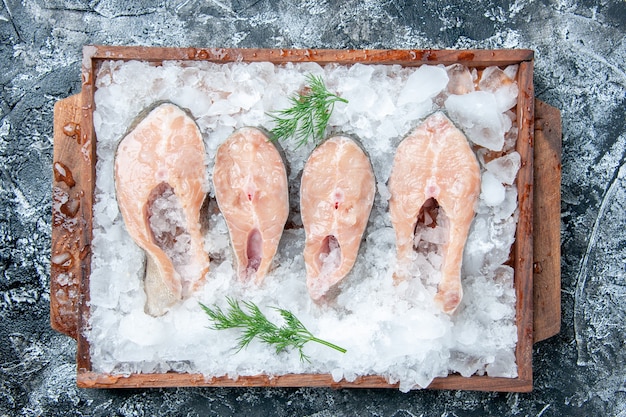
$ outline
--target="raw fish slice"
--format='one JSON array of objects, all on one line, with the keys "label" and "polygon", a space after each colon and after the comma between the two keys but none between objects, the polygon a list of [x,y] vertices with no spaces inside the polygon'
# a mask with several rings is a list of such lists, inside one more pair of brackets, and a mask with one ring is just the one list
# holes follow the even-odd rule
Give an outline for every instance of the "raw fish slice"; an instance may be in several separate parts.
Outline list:
[{"label": "raw fish slice", "polygon": [[447,219],[448,238],[443,250],[442,274],[435,300],[445,312],[452,313],[461,301],[462,293],[460,274],[463,252],[470,226],[474,216],[474,207],[480,192],[480,170],[477,160],[464,135],[443,113],[439,112],[430,116],[401,142],[396,152],[389,181],[389,188],[391,195],[389,202],[391,219],[396,235],[397,261],[396,280],[406,279],[410,274],[408,270],[414,255],[413,249],[417,220],[421,210],[428,200],[426,211],[432,209],[433,203],[437,203]]},{"label": "raw fish slice", "polygon": [[147,262],[144,286],[147,299],[144,311],[153,316],[163,315],[175,303],[190,296],[201,284],[209,267],[209,258],[203,248],[204,242],[199,223],[200,210],[206,195],[207,180],[205,162],[205,151],[202,136],[193,119],[179,107],[170,103],[161,103],[151,110],[120,142],[115,157],[115,182],[118,204],[128,232],[132,239],[146,252]]},{"label": "raw fish slice", "polygon": [[241,280],[253,279],[257,285],[261,283],[269,270],[273,258],[277,250],[289,212],[288,182],[285,165],[280,154],[275,146],[261,130],[249,126],[237,130],[218,148],[214,169],[213,178],[216,200],[227,224],[236,260],[238,274]]},{"label": "raw fish slice", "polygon": [[352,139],[342,136],[336,136],[327,140],[312,152],[303,170],[300,195],[301,207],[301,216],[306,236],[304,254],[307,276],[307,287],[312,300],[319,300],[341,281],[349,272],[355,263],[362,236],[366,227],[375,195],[375,179],[370,161],[359,145]]}]

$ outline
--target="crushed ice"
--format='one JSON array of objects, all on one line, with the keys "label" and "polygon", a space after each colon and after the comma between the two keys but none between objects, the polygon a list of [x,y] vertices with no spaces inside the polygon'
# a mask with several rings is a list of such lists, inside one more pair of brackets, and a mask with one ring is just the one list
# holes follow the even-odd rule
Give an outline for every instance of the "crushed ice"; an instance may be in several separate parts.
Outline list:
[{"label": "crushed ice", "polygon": [[[381,374],[404,390],[426,386],[436,377],[455,373],[516,377],[515,348],[517,340],[513,270],[506,266],[517,222],[517,192],[514,181],[521,159],[513,152],[517,129],[513,108],[517,99],[516,66],[484,69],[481,79],[475,70],[460,65],[407,68],[396,65],[319,65],[311,63],[276,65],[269,63],[191,63],[164,62],[160,67],[143,62],[104,61],[96,79],[94,125],[98,139],[91,284],[91,323],[89,334],[92,366],[96,372],[125,374],[144,372],[199,372],[209,376],[302,373],[328,373],[336,380],[352,381],[359,375]],[[214,151],[237,128],[249,125],[272,129],[267,112],[288,107],[288,98],[302,87],[307,73],[322,75],[329,89],[348,99],[349,103],[337,103],[330,121],[331,129],[358,137],[372,161],[379,189],[357,262],[334,301],[321,307],[310,300],[305,287],[303,252],[304,233],[300,227],[285,230],[272,270],[260,288],[236,281],[225,222],[219,213],[209,214],[205,247],[212,259],[205,286],[193,297],[179,304],[163,317],[153,318],[143,312],[145,297],[142,287],[143,255],[127,234],[114,196],[113,163],[116,145],[141,111],[158,100],[167,100],[191,110],[204,136],[211,174]],[[420,278],[393,285],[395,238],[388,214],[389,191],[386,186],[395,149],[404,136],[432,111],[443,108],[476,146],[483,177],[480,202],[465,250],[463,272],[464,299],[454,316],[441,313],[433,302],[441,259],[440,251],[425,251],[415,258]],[[211,331],[198,303],[225,305],[225,296],[256,302],[274,320],[272,305],[291,310],[316,335],[348,349],[346,355],[313,343],[304,347],[312,362],[301,362],[297,354],[276,354],[273,348],[254,342],[244,351],[235,352],[237,333]],[[313,145],[297,147],[295,141],[281,143],[290,166],[290,183],[295,184]],[[437,249],[443,244],[439,227],[421,229],[421,244]],[[298,212],[291,214],[290,223],[300,225]],[[175,219],[156,227],[166,229],[180,221]],[[505,152],[495,160],[490,151]],[[331,265],[336,253],[327,255]]]},{"label": "crushed ice", "polygon": [[166,186],[164,187],[157,187],[158,194],[153,198],[148,210],[148,223],[156,244],[161,248],[171,261],[177,273],[184,277],[187,276],[193,276],[193,271],[188,270],[195,267],[191,262],[190,252],[191,248],[191,237],[185,229],[186,225],[185,216],[179,201],[171,187]]}]

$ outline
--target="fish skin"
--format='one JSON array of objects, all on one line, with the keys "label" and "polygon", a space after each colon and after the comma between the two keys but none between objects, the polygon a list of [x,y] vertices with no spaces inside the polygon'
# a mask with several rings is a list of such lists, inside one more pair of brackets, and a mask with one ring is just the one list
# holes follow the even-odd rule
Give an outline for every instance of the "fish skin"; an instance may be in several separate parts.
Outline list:
[{"label": "fish skin", "polygon": [[251,127],[243,127],[234,132],[217,150],[213,175],[214,190],[218,205],[226,221],[235,257],[238,276],[242,280],[253,279],[256,284],[261,284],[268,272],[278,247],[289,212],[289,199],[287,173],[285,165],[279,151],[264,132],[259,129]]},{"label": "fish skin", "polygon": [[413,254],[413,245],[414,233],[420,209],[429,198],[435,198],[448,217],[449,225],[448,242],[444,245],[443,254],[442,274],[435,300],[444,312],[452,314],[458,306],[463,296],[460,274],[464,247],[475,212],[474,208],[480,192],[480,170],[478,162],[464,134],[440,111],[428,117],[401,142],[396,151],[389,181],[390,198],[389,203],[391,220],[396,234],[397,263],[395,276],[396,282],[405,279],[410,275],[408,270]]},{"label": "fish skin", "polygon": [[[307,287],[312,300],[319,301],[347,275],[355,264],[362,236],[366,228],[373,203],[376,189],[374,175],[370,161],[366,154],[354,140],[345,136],[336,136],[328,139],[315,149],[308,159],[303,170],[300,196],[301,216],[306,236],[304,254]],[[334,236],[341,250],[339,265],[329,273],[321,274],[322,264],[319,257],[321,253],[328,251],[328,236]]]},{"label": "fish skin", "polygon": [[[199,220],[201,208],[206,195],[207,181],[204,144],[200,131],[192,117],[185,111],[173,103],[163,102],[143,114],[141,118],[119,143],[115,157],[115,179],[116,197],[127,231],[136,244],[146,252],[147,261],[144,282],[146,297],[145,312],[154,316],[163,315],[176,303],[188,297],[201,286],[209,267],[209,256],[204,250],[204,239],[201,233]],[[163,247],[156,240],[149,221],[152,203],[159,188],[164,189],[169,187],[175,194],[185,219],[185,230],[191,241],[187,260],[191,263],[184,266],[185,276],[181,275]]]}]

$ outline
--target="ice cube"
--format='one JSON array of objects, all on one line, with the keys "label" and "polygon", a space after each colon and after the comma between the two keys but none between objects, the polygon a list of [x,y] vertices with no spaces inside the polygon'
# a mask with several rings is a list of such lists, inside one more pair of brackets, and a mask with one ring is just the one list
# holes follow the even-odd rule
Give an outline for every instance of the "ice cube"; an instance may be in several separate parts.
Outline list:
[{"label": "ice cube", "polygon": [[515,355],[511,350],[502,349],[497,352],[492,362],[487,364],[486,369],[488,375],[492,377],[501,377],[512,378],[517,377],[517,369]]},{"label": "ice cube", "polygon": [[489,230],[490,219],[485,215],[477,215],[472,224],[465,247],[464,251],[462,267],[464,274],[471,275],[478,275],[482,273],[483,266],[485,262],[485,255],[494,249],[494,245],[491,241]]},{"label": "ice cube", "polygon": [[262,92],[258,87],[258,85],[251,82],[247,82],[239,84],[237,89],[228,96],[228,101],[233,105],[241,108],[245,110],[248,110],[261,100]]},{"label": "ice cube", "polygon": [[500,204],[504,201],[505,197],[505,189],[503,185],[497,177],[489,171],[483,172],[481,183],[481,193],[480,198],[484,201],[486,205],[491,206],[496,206]]},{"label": "ice cube", "polygon": [[519,65],[517,64],[507,66],[504,70],[504,73],[512,80],[516,80],[519,67]]},{"label": "ice cube", "polygon": [[496,302],[489,304],[486,309],[486,313],[490,319],[495,321],[500,320],[504,318],[511,318],[511,311],[510,306]]},{"label": "ice cube", "polygon": [[460,374],[464,377],[470,377],[475,374],[479,373],[483,365],[477,358],[471,355],[465,354],[460,352],[456,352],[451,356],[450,366],[454,369]]},{"label": "ice cube", "polygon": [[348,100],[348,102],[344,110],[347,114],[349,119],[354,113],[364,113],[371,109],[378,101],[378,97],[375,91],[369,85],[358,84],[352,89],[343,92],[342,97]]},{"label": "ice cube", "polygon": [[496,269],[508,260],[510,252],[510,247],[515,240],[516,220],[513,216],[500,222],[489,224],[489,238],[494,248],[487,253],[486,252],[484,260],[485,261],[484,268],[485,272],[492,271]]},{"label": "ice cube", "polygon": [[475,91],[473,75],[466,66],[457,63],[446,67],[447,75],[448,73],[449,81],[446,90],[448,94],[462,95],[471,92]]},{"label": "ice cube", "polygon": [[119,328],[120,336],[140,346],[150,346],[159,344],[167,340],[167,333],[161,320],[157,318],[148,315],[142,310],[135,310],[121,319]]},{"label": "ice cube", "polygon": [[257,104],[246,112],[243,112],[240,119],[241,121],[240,126],[261,126],[266,119],[266,113],[262,107],[261,102],[257,102]]},{"label": "ice cube", "polygon": [[336,368],[331,371],[331,373],[332,377],[335,382],[340,382],[343,378],[343,370],[340,368]]},{"label": "ice cube", "polygon": [[114,309],[118,303],[119,292],[112,289],[109,277],[114,276],[114,271],[109,267],[104,266],[93,270],[90,279],[90,303],[94,306],[98,306],[110,309]]},{"label": "ice cube", "polygon": [[388,91],[384,90],[382,91],[376,90],[377,100],[375,105],[370,108],[369,113],[376,119],[384,121],[388,119],[384,118],[394,113],[396,107]]},{"label": "ice cube", "polygon": [[474,345],[477,341],[480,333],[480,330],[477,323],[472,321],[464,321],[461,325],[457,325],[454,329],[455,333],[455,338],[461,345],[470,346]]},{"label": "ice cube", "polygon": [[369,82],[375,70],[373,66],[357,63],[353,65],[348,69],[348,75],[355,78],[359,79],[360,82],[365,83]]},{"label": "ice cube", "polygon": [[516,186],[505,187],[505,196],[504,201],[494,208],[494,219],[499,221],[513,216],[516,210],[518,205],[517,197],[518,195]]},{"label": "ice cube", "polygon": [[494,66],[485,69],[479,82],[479,89],[483,91],[489,91],[493,93],[496,99],[498,109],[502,112],[506,111],[514,107],[517,101],[518,91],[517,83],[507,75],[507,73],[499,68]]},{"label": "ice cube", "polygon": [[376,129],[375,137],[379,139],[375,142],[373,147],[377,153],[383,151],[390,150],[391,144],[390,139],[394,138],[398,136],[398,132],[394,123],[390,120],[383,120]]},{"label": "ice cube", "polygon": [[192,113],[194,117],[199,117],[205,115],[211,104],[211,98],[197,88],[189,86],[185,86],[175,90],[176,92],[171,99],[172,102],[185,109],[187,109]]},{"label": "ice cube", "polygon": [[377,189],[378,193],[383,200],[389,200],[391,196],[391,194],[388,188],[385,183],[379,182],[377,184]]},{"label": "ice cube", "polygon": [[485,168],[504,184],[513,184],[515,180],[518,171],[521,165],[521,158],[518,152],[514,151],[499,158],[497,158],[485,164]]},{"label": "ice cube", "polygon": [[410,103],[420,103],[431,99],[437,95],[447,86],[449,79],[445,68],[440,66],[422,65],[409,76],[404,87],[401,91],[397,104],[400,106]]},{"label": "ice cube", "polygon": [[496,99],[493,93],[482,91],[477,91],[462,95],[452,95],[447,98],[444,104],[452,120],[462,127],[470,140],[476,144],[495,151],[501,150],[504,144],[504,134],[510,127],[511,121],[498,110]]},{"label": "ice cube", "polygon": [[206,113],[206,114],[210,116],[225,115],[237,113],[240,111],[240,107],[232,103],[226,99],[221,100],[214,101],[211,106]]}]

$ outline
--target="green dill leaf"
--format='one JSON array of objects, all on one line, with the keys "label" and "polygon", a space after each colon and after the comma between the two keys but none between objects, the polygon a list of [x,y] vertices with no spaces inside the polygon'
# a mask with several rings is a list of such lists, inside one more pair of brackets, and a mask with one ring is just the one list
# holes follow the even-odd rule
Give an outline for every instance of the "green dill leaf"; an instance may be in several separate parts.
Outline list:
[{"label": "green dill leaf", "polygon": [[328,91],[321,76],[315,76],[310,73],[307,77],[307,87],[296,96],[290,98],[290,108],[269,113],[275,123],[275,127],[271,131],[272,140],[284,140],[294,136],[299,146],[306,144],[311,140],[316,143],[322,142],[328,123],[336,102],[342,102],[347,103],[348,101]]},{"label": "green dill leaf", "polygon": [[242,302],[243,308],[238,301],[227,297],[228,311],[224,312],[219,306],[215,305],[211,308],[201,303],[199,305],[212,322],[210,328],[215,330],[234,329],[242,329],[242,333],[238,338],[237,351],[241,350],[248,346],[250,342],[256,338],[267,344],[274,346],[276,354],[291,349],[298,349],[301,361],[309,361],[309,357],[303,352],[304,345],[310,341],[316,342],[344,353],[345,349],[324,340],[316,338],[293,313],[285,309],[275,308],[283,318],[284,324],[280,327],[269,321],[257,305],[252,302]]}]

